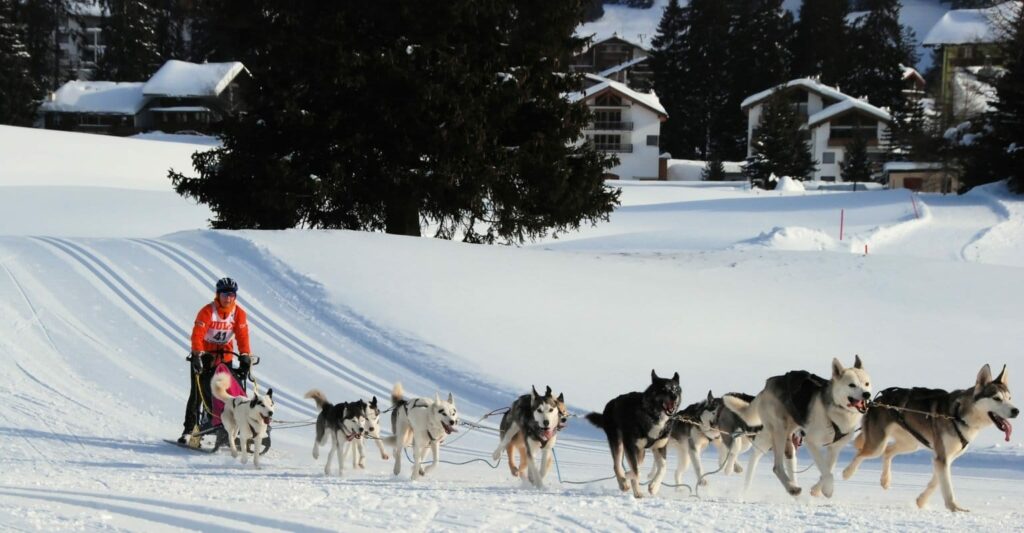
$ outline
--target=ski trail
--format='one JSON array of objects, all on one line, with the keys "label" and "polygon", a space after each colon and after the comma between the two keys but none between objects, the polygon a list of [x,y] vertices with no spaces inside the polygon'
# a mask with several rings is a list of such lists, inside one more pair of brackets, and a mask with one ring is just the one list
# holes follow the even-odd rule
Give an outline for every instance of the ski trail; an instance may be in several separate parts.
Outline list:
[{"label": "ski trail", "polygon": [[[313,363],[315,368],[319,368],[331,375],[349,384],[357,390],[383,396],[390,392],[390,385],[376,377],[358,374],[348,368],[358,366],[342,357],[325,355],[329,350],[322,346],[313,346],[316,342],[308,339],[304,340],[294,333],[297,328],[291,327],[279,318],[275,318],[267,307],[254,298],[239,296],[239,301],[247,311],[251,323],[260,329],[261,333],[276,341],[280,347]],[[217,277],[211,267],[174,246],[166,243],[145,239],[133,239],[132,241],[148,247],[150,251],[156,252],[163,260],[171,262],[184,270],[204,286]]]},{"label": "ski trail", "polygon": [[[125,305],[129,311],[143,319],[145,325],[156,338],[171,350],[189,351],[190,347],[183,339],[189,338],[190,332],[178,326],[155,304],[142,305],[138,302],[152,302],[156,300],[135,289],[136,284],[128,283],[126,275],[116,272],[109,262],[90,252],[83,246],[64,239],[49,237],[35,237],[34,239],[57,249],[83,267],[116,296],[118,301]],[[275,402],[306,416],[312,413],[312,407],[281,389]],[[269,386],[273,387],[272,383],[268,381]]]}]

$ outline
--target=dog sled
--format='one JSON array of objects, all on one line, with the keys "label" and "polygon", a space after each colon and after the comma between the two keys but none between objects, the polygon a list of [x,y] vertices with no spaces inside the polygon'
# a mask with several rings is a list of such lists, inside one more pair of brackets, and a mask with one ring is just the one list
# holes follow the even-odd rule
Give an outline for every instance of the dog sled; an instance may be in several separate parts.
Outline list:
[{"label": "dog sled", "polygon": [[[229,351],[209,352],[209,359],[204,360],[204,368],[212,368],[212,371],[196,372],[193,367],[190,378],[196,382],[201,399],[197,403],[196,424],[190,436],[184,444],[169,440],[165,441],[177,446],[187,448],[197,452],[214,453],[227,444],[228,436],[220,417],[225,404],[211,394],[210,383],[212,378],[221,373],[228,374],[229,381],[228,393],[233,396],[247,396],[247,383],[257,385],[250,368],[259,365],[259,356],[252,356],[250,364],[234,368],[224,361],[224,355],[231,354],[236,362],[241,360],[241,354]],[[267,434],[257,446],[250,439],[245,444],[249,453],[256,453],[257,448],[260,455],[264,455],[271,448],[270,426],[267,427]],[[236,438],[236,447],[241,445]]]}]

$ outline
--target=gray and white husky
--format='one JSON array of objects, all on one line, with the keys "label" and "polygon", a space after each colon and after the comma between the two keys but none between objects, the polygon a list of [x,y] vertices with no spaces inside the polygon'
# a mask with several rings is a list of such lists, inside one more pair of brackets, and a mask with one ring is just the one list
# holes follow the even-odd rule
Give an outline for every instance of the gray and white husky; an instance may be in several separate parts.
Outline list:
[{"label": "gray and white husky", "polygon": [[552,463],[552,451],[557,440],[557,432],[560,426],[561,415],[560,404],[564,406],[564,398],[561,394],[556,398],[553,394],[551,388],[547,387],[544,395],[539,395],[534,386],[530,394],[521,396],[514,401],[509,410],[503,416],[500,423],[500,442],[498,448],[492,454],[493,460],[498,460],[503,450],[508,450],[510,466],[513,462],[511,442],[518,437],[523,440],[526,453],[527,475],[530,482],[537,488],[543,488],[543,481],[548,473]]},{"label": "gray and white husky", "polygon": [[[718,412],[718,416],[715,422],[721,436],[721,448],[719,449],[721,470],[724,475],[744,472],[742,468],[737,461],[738,456],[751,448],[754,436],[761,430],[762,426],[752,426],[746,423],[735,413],[726,407],[720,402],[721,407]],[[754,397],[748,394],[732,392],[727,395],[737,397],[747,402],[751,402]],[[723,459],[721,449],[727,452]]]},{"label": "gray and white husky", "polygon": [[[694,472],[700,485],[706,485],[701,460],[702,453],[709,444],[714,444],[718,450],[720,464],[727,459],[727,451],[722,443],[722,436],[717,423],[718,416],[722,406],[722,398],[717,398],[709,391],[706,399],[690,405],[676,413],[676,418],[669,434],[668,447],[678,453],[678,462],[675,474],[675,484],[680,485],[687,466],[692,463]],[[656,466],[649,474],[649,480],[653,480],[657,472]]]},{"label": "gray and white husky", "polygon": [[862,423],[862,431],[855,442],[859,452],[843,472],[844,479],[851,477],[864,459],[883,455],[881,486],[888,489],[891,482],[891,464],[894,456],[915,451],[923,446],[934,452],[933,475],[926,488],[915,500],[919,508],[925,505],[937,487],[941,486],[945,505],[951,511],[967,511],[956,502],[951,479],[951,465],[964,451],[980,430],[991,424],[1004,433],[1006,441],[1010,440],[1012,425],[1008,419],[1018,417],[1019,409],[1012,405],[1005,364],[997,378],[993,379],[988,363],[981,368],[972,388],[948,392],[944,390],[919,388],[890,388],[881,392]]},{"label": "gray and white husky", "polygon": [[[241,454],[241,463],[246,465],[248,458],[248,441],[252,440],[254,444],[253,464],[255,468],[260,469],[260,460],[259,445],[265,437],[274,412],[273,389],[269,389],[265,395],[254,394],[253,398],[231,396],[228,392],[231,382],[228,373],[217,373],[211,380],[211,393],[225,404],[220,419],[227,434],[232,457],[237,457]],[[236,437],[240,440],[240,446],[236,446]]]},{"label": "gray and white husky", "polygon": [[832,497],[834,486],[833,471],[839,452],[851,439],[866,411],[871,394],[871,378],[863,368],[860,358],[856,355],[854,366],[845,369],[838,359],[833,359],[831,379],[827,380],[804,371],[792,371],[784,375],[769,378],[764,389],[750,403],[731,395],[723,398],[726,406],[740,416],[747,424],[764,426],[755,438],[746,478],[746,486],[749,487],[758,462],[768,446],[773,450],[775,460],[773,470],[785,489],[793,496],[800,494],[801,488],[794,479],[794,435],[801,434],[821,474],[819,480],[811,489],[811,495]]},{"label": "gray and white husky", "polygon": [[[450,392],[446,401],[442,401],[437,393],[434,399],[421,398],[405,399],[403,387],[400,383],[396,383],[391,394],[392,407],[391,420],[394,435],[384,439],[387,444],[393,446],[395,465],[393,471],[396,476],[401,473],[402,449],[412,444],[413,450],[413,468],[411,479],[415,480],[438,465],[440,444],[447,435],[457,431],[456,426],[459,421],[454,398]],[[422,463],[428,447],[432,452],[432,463],[424,469]]]},{"label": "gray and white husky", "polygon": [[[353,459],[353,468],[364,468],[364,458],[362,454],[362,445],[364,438],[379,438],[379,412],[375,395],[369,403],[362,400],[331,404],[322,392],[316,389],[306,392],[305,397],[313,399],[320,410],[316,423],[316,433],[312,451],[313,458],[318,458],[320,446],[324,444],[329,433],[332,440],[331,448],[325,464],[324,473],[329,476],[332,458],[337,454],[339,476],[343,474],[345,459],[351,451]],[[379,440],[377,442],[383,457],[388,459]]]}]

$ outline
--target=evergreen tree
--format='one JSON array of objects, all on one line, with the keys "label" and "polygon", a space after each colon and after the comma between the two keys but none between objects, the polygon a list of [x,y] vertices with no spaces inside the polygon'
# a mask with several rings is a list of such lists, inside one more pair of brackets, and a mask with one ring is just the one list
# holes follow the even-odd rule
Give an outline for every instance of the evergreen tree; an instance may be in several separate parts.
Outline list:
[{"label": "evergreen tree", "polygon": [[41,91],[31,74],[29,50],[23,41],[24,33],[15,16],[17,0],[0,0],[0,124],[6,124],[31,127],[38,98]]},{"label": "evergreen tree", "polygon": [[782,0],[730,0],[732,13],[728,42],[729,57],[726,69],[731,74],[728,84],[715,89],[728,95],[711,135],[713,145],[719,147],[720,157],[729,160],[738,160],[745,156],[747,151],[747,114],[741,110],[741,102],[749,96],[789,80],[792,58],[790,40],[794,25],[792,15],[782,7]]},{"label": "evergreen tree", "polygon": [[857,183],[870,181],[873,170],[873,164],[868,160],[867,143],[863,136],[858,134],[854,136],[851,142],[847,145],[843,161],[840,164],[841,176],[844,181],[854,183],[854,191]]},{"label": "evergreen tree", "polygon": [[849,11],[849,0],[803,0],[800,8],[793,48],[794,57],[793,74],[798,77],[817,77],[825,84],[835,86],[844,80],[848,67],[846,61],[849,51],[849,29],[846,22]]},{"label": "evergreen tree", "polygon": [[688,65],[684,63],[682,49],[686,25],[686,12],[679,6],[679,0],[670,0],[664,11],[653,40],[650,56],[653,88],[663,106],[669,115],[669,120],[663,123],[660,132],[660,148],[682,158],[689,127],[687,89],[687,79]]},{"label": "evergreen tree", "polygon": [[718,151],[713,151],[701,174],[701,179],[705,181],[724,181],[726,176],[725,170],[722,158],[717,155]]},{"label": "evergreen tree", "polygon": [[[385,0],[371,4],[295,4],[285,11],[275,2],[257,1],[243,20],[261,30],[249,37],[251,46],[242,57],[255,79],[249,111],[224,124],[224,148],[192,156],[199,178],[170,173],[177,191],[211,206],[217,228],[284,228],[297,226],[377,230],[419,236],[423,222],[432,223],[440,237],[480,242],[518,242],[607,218],[619,194],[604,187],[602,176],[613,162],[578,140],[590,116],[583,104],[569,102],[563,95],[580,89],[581,77],[562,74],[568,69],[558,60],[580,44],[572,35],[581,18],[580,2],[550,4],[541,0],[486,2],[459,0],[437,4]],[[233,13],[225,12],[214,19],[228,21]]]},{"label": "evergreen tree", "polygon": [[744,174],[754,186],[768,188],[771,176],[782,177],[787,176],[802,181],[810,178],[816,168],[805,139],[805,131],[800,129],[801,124],[797,113],[782,91],[776,91],[764,104],[759,125],[754,132],[752,141],[753,153],[747,160],[743,170]]},{"label": "evergreen tree", "polygon": [[155,73],[164,61],[160,54],[161,48],[157,35],[158,9],[154,7],[156,0],[103,0],[102,5],[111,13],[101,25],[106,45],[103,56],[99,60],[95,77],[101,80],[124,82],[136,82],[145,81]]},{"label": "evergreen tree", "polygon": [[670,138],[669,152],[677,157],[704,160],[708,157],[712,145],[717,139],[718,126],[721,122],[723,113],[735,112],[729,106],[729,93],[727,89],[731,84],[732,73],[728,66],[729,51],[722,41],[729,35],[731,16],[729,5],[721,0],[691,0],[684,12],[683,38],[679,47],[679,61],[686,66],[686,72],[681,78],[680,95],[674,109],[665,108],[671,118],[679,110],[680,121],[685,118],[686,124],[677,138]]},{"label": "evergreen tree", "polygon": [[14,4],[14,15],[23,31],[23,41],[28,53],[30,77],[44,90],[56,90],[65,80],[65,75],[61,72],[59,58],[60,51],[58,39],[60,22],[67,12],[66,0],[16,0]]},{"label": "evergreen tree", "polygon": [[903,70],[901,65],[914,65],[917,61],[914,45],[915,39],[912,31],[899,23],[900,0],[865,0],[864,7],[871,10],[856,22],[851,29],[850,51],[848,55],[849,65],[844,76],[840,81],[840,88],[846,93],[856,97],[866,97],[869,102],[878,107],[895,108],[903,104],[902,83]]}]

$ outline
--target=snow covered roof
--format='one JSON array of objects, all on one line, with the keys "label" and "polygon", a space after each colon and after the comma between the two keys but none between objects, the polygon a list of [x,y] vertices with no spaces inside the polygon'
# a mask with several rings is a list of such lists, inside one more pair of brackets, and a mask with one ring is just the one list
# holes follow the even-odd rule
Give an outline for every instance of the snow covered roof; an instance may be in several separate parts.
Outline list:
[{"label": "snow covered roof", "polygon": [[143,82],[76,81],[68,81],[50,97],[51,98],[40,106],[40,111],[110,114],[137,114],[147,101],[143,93]]},{"label": "snow covered roof", "polygon": [[812,115],[808,119],[808,127],[812,128],[836,116],[851,110],[857,110],[869,114],[882,121],[891,122],[892,118],[888,112],[871,104],[864,100],[856,99],[848,98],[840,102],[827,107]]},{"label": "snow covered roof", "polygon": [[642,57],[636,58],[614,66],[598,73],[597,75],[603,77],[607,77],[647,60],[649,56],[644,56]]},{"label": "snow covered roof", "polygon": [[966,9],[950,10],[932,27],[923,40],[923,46],[935,46],[955,44],[980,43],[991,43],[999,41],[999,34],[997,29],[1001,22],[1011,20],[1011,17],[1021,9],[1022,2],[1013,0],[989,8],[979,9]]},{"label": "snow covered roof", "polygon": [[598,33],[594,33],[592,42],[579,53],[584,53],[600,44],[613,40],[622,41],[636,48],[639,48],[646,51],[648,49],[644,45],[632,40],[620,36],[617,31],[613,31],[610,35],[606,34],[602,36]]},{"label": "snow covered roof", "polygon": [[632,89],[626,85],[616,81],[592,74],[587,74],[584,76],[598,83],[581,92],[571,93],[568,97],[571,102],[584,100],[605,90],[610,89],[621,94],[627,98],[640,104],[663,116],[668,115],[657,96],[653,93],[642,93]]},{"label": "snow covered roof", "polygon": [[851,97],[841,92],[837,89],[823,84],[815,79],[807,78],[798,78],[770,88],[748,97],[741,104],[741,109],[746,109],[770,97],[776,90],[794,87],[801,87],[809,91],[837,100],[841,100],[850,99]]},{"label": "snow covered roof", "polygon": [[246,69],[241,62],[211,63],[198,64],[177,60],[169,60],[145,83],[143,94],[150,96],[192,97],[201,96],[218,96],[237,75]]},{"label": "snow covered roof", "polygon": [[902,171],[927,170],[941,170],[945,168],[944,163],[934,162],[922,162],[900,161],[896,161],[892,162],[883,163],[883,172]]}]

